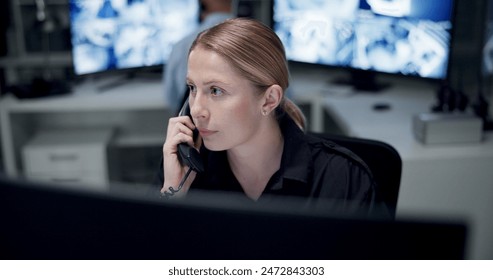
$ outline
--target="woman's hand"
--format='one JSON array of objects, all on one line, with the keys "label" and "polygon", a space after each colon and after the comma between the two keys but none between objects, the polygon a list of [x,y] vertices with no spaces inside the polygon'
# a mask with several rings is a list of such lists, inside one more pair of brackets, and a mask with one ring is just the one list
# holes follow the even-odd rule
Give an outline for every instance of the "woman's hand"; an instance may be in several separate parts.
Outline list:
[{"label": "woman's hand", "polygon": [[[193,131],[196,127],[189,116],[180,116],[178,117],[170,118],[168,124],[166,140],[163,147],[164,184],[162,187],[161,192],[171,193],[169,189],[171,186],[174,190],[178,190],[179,185],[189,168],[188,166],[182,166],[179,159],[178,150],[178,144],[183,143],[195,147],[193,136]],[[195,179],[196,173],[192,171],[182,188],[182,189],[175,193],[173,197],[177,197],[185,195],[194,179]]]}]

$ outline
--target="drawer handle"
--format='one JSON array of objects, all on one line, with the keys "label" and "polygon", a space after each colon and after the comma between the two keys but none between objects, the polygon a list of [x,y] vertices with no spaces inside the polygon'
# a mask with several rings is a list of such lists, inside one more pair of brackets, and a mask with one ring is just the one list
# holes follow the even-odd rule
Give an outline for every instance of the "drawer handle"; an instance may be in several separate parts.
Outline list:
[{"label": "drawer handle", "polygon": [[58,183],[76,183],[80,182],[80,180],[76,178],[52,178],[52,181]]},{"label": "drawer handle", "polygon": [[49,156],[51,162],[52,161],[74,161],[78,159],[78,156],[74,154],[58,155],[53,154]]}]

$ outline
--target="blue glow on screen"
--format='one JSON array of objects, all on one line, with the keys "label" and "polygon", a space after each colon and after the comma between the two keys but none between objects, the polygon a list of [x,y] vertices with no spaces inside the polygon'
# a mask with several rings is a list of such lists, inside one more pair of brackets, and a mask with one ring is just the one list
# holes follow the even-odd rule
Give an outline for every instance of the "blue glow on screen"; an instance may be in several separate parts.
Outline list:
[{"label": "blue glow on screen", "polygon": [[274,0],[274,29],[285,45],[288,59],[294,61],[367,70],[437,79],[446,78],[450,52],[453,0],[308,0],[304,1],[288,0]]},{"label": "blue glow on screen", "polygon": [[173,44],[194,30],[198,25],[199,4],[197,0],[70,0],[71,39],[72,43],[72,54],[75,74],[87,74],[115,69],[122,69],[161,65],[165,64],[171,51]]},{"label": "blue glow on screen", "polygon": [[483,55],[482,53],[483,61],[483,75],[489,76],[493,76],[493,4],[489,0],[487,4],[486,16],[486,20],[484,29],[484,36]]}]

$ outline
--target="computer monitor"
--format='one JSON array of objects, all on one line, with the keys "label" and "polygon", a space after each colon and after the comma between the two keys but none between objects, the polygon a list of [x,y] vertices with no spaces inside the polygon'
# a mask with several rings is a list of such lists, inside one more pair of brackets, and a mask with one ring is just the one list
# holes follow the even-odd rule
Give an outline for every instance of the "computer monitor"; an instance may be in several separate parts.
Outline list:
[{"label": "computer monitor", "polygon": [[322,207],[306,207],[306,201],[299,202],[282,197],[278,201],[270,200],[268,204],[257,204],[231,194],[204,192],[190,196],[183,200],[165,201],[142,195],[137,191],[102,193],[77,190],[68,190],[57,185],[49,185],[0,177],[0,259],[7,259],[178,259],[188,260],[207,259],[293,259],[297,260],[352,259],[459,259],[465,258],[466,226],[463,222],[441,221],[394,220],[350,215],[334,215]]},{"label": "computer monitor", "polygon": [[287,0],[273,0],[273,28],[283,42],[286,49],[287,57],[290,61],[347,69],[355,77],[350,81],[357,89],[370,90],[378,90],[379,88],[374,79],[376,73],[418,77],[423,79],[440,80],[447,79],[451,52],[451,42],[454,11],[454,0],[426,0],[309,0],[305,1]]},{"label": "computer monitor", "polygon": [[484,1],[483,11],[484,19],[483,24],[482,49],[480,59],[480,67],[478,76],[478,91],[472,106],[475,113],[478,116],[483,119],[483,130],[488,131],[493,130],[493,109],[492,105],[493,97],[493,5],[492,1]]},{"label": "computer monitor", "polygon": [[158,66],[165,64],[171,51],[173,44],[194,30],[199,25],[199,1],[195,0],[69,0],[69,9],[71,29],[72,55],[75,74],[80,75],[105,72],[111,70],[119,70]]},{"label": "computer monitor", "polygon": [[490,1],[485,1],[484,14],[485,15],[484,26],[482,62],[482,75],[492,78],[493,74],[493,3]]}]

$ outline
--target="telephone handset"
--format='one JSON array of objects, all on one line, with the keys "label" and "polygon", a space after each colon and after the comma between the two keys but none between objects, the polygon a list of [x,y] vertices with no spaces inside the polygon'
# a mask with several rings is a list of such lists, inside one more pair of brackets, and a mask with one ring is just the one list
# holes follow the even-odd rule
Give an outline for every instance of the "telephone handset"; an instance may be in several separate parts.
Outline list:
[{"label": "telephone handset", "polygon": [[[181,180],[176,189],[172,186],[168,186],[168,189],[160,193],[161,197],[168,198],[172,197],[175,193],[179,192],[185,183],[192,170],[198,173],[204,172],[204,166],[201,158],[199,152],[195,148],[190,146],[186,143],[181,143],[177,145],[178,154],[178,158],[182,166],[185,165],[189,166],[188,170]],[[188,104],[188,97],[180,111],[178,116],[188,116],[193,120],[190,113],[189,102]],[[194,128],[193,135],[193,140],[196,141],[198,134],[198,130]]]},{"label": "telephone handset", "polygon": [[[190,146],[186,143],[179,143],[177,149],[178,147],[178,157],[182,165],[184,164],[190,167],[194,171],[200,173],[204,171],[204,166],[202,160],[199,153],[195,148]],[[187,97],[187,99],[179,112],[179,116],[188,116],[192,119],[190,112],[189,102]],[[195,142],[198,135],[198,130],[194,128],[193,134],[193,138]]]}]

